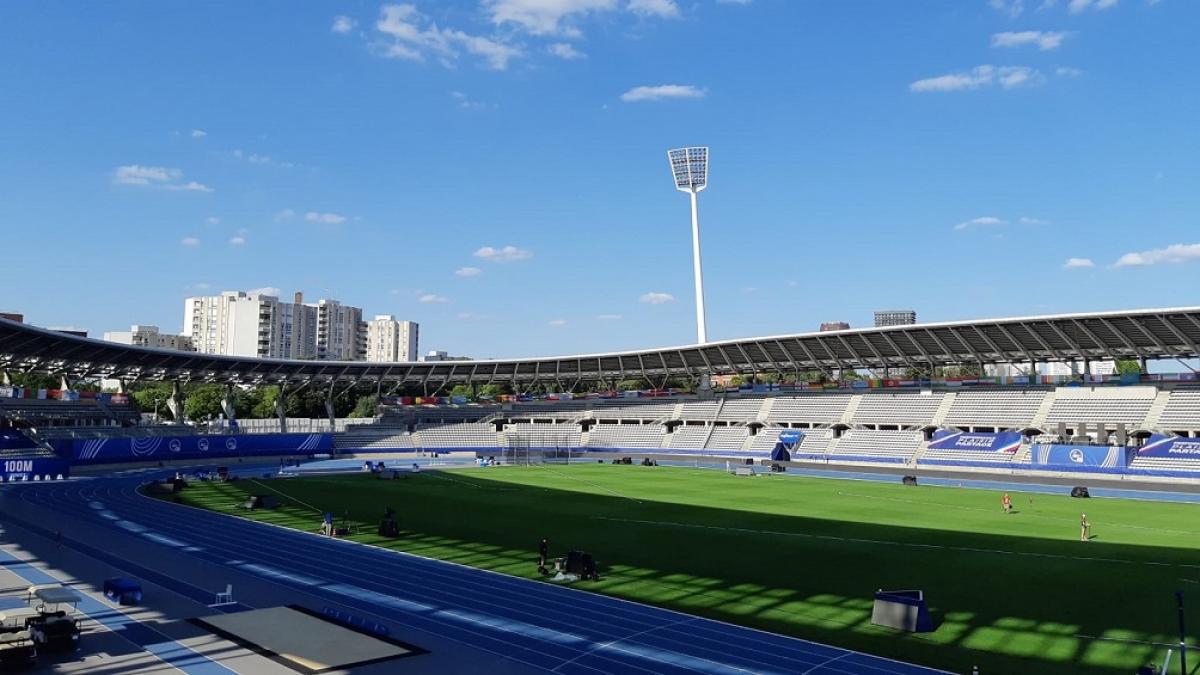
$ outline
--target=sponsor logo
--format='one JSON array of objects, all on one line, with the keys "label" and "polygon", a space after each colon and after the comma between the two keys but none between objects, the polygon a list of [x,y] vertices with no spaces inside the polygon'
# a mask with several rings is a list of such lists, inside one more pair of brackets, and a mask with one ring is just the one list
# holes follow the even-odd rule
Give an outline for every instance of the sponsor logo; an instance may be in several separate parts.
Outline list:
[{"label": "sponsor logo", "polygon": [[209,441],[205,438],[198,439],[197,448],[202,452],[207,452],[209,449]]},{"label": "sponsor logo", "polygon": [[1084,463],[1084,455],[1083,451],[1077,448],[1075,448],[1070,450],[1069,457],[1070,461],[1076,463]]},{"label": "sponsor logo", "polygon": [[1200,442],[1192,441],[1175,441],[1168,450],[1168,454],[1196,455],[1200,455]]},{"label": "sponsor logo", "polygon": [[182,447],[181,441],[178,439],[171,439],[168,444],[168,447],[171,452],[176,453],[180,452]]},{"label": "sponsor logo", "polygon": [[237,442],[235,438],[227,438],[225,442],[226,449],[231,451],[237,449]]},{"label": "sponsor logo", "polygon": [[957,442],[958,447],[983,448],[988,448],[992,447],[994,439],[993,437],[980,436],[966,436],[960,438]]}]

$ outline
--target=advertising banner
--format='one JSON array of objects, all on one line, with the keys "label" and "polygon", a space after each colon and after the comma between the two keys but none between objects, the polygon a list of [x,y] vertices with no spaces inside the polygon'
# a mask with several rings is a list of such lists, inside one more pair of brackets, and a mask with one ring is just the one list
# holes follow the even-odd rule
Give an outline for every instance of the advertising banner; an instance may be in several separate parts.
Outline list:
[{"label": "advertising banner", "polygon": [[1126,462],[1126,449],[1122,446],[1058,445],[1034,445],[1032,457],[1035,468],[1066,471],[1119,472],[1124,470]]},{"label": "advertising banner", "polygon": [[330,452],[333,448],[332,433],[313,434],[182,435],[178,437],[162,436],[146,436],[130,438],[64,439],[51,441],[60,456],[69,457],[75,464],[206,459],[282,455],[304,455]]},{"label": "advertising banner", "polygon": [[1200,466],[1200,439],[1195,438],[1171,437],[1156,434],[1150,437],[1145,444],[1136,453],[1138,457],[1174,458],[1181,459],[1195,459]]},{"label": "advertising banner", "polygon": [[932,449],[1014,453],[1019,449],[1023,436],[1018,432],[981,433],[971,433],[949,430],[937,430],[928,448]]}]

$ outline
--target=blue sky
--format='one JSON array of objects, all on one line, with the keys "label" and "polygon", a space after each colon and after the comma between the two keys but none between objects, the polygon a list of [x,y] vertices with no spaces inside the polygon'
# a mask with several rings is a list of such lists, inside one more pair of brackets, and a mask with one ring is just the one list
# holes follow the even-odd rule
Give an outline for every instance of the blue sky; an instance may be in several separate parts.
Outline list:
[{"label": "blue sky", "polygon": [[700,198],[710,339],[812,330],[825,319],[869,326],[873,309],[913,307],[924,321],[1195,304],[1200,286],[1200,52],[1194,44],[1200,4],[1189,0],[992,0],[803,2],[798,0],[463,0],[390,5],[374,2],[8,3],[0,11],[0,219],[7,273],[0,287],[0,310],[23,311],[34,324],[82,327],[96,334],[143,322],[178,331],[186,295],[271,287],[325,297],[422,323],[422,347],[481,357],[571,353],[689,343],[694,337],[688,198],[672,189],[664,150],[678,145],[710,145],[712,185]]}]

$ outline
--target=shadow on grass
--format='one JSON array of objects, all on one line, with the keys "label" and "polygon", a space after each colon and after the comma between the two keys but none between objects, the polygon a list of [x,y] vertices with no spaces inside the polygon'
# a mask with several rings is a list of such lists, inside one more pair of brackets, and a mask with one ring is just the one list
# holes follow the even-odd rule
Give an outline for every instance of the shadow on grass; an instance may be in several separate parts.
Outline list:
[{"label": "shadow on grass", "polygon": [[[1150,643],[1176,643],[1173,591],[1198,563],[1197,550],[1110,543],[1082,548],[1077,529],[1065,528],[1063,540],[956,530],[951,513],[943,530],[674,503],[672,490],[695,488],[686,481],[660,485],[650,473],[631,467],[604,471],[628,471],[627,496],[591,482],[605,493],[585,492],[570,477],[536,473],[534,484],[498,481],[474,473],[426,473],[399,480],[378,480],[362,475],[202,485],[184,492],[185,503],[314,532],[320,527],[320,515],[301,503],[317,505],[360,524],[354,540],[537,580],[537,542],[549,538],[552,557],[576,548],[593,553],[602,567],[602,580],[577,584],[581,588],[730,622],[963,672],[975,665],[990,673],[1128,672],[1162,657],[1166,649]],[[879,589],[923,589],[939,624],[934,633],[909,635],[871,625],[872,592]],[[235,507],[250,494],[275,494],[264,485],[301,500],[275,510],[247,512]],[[389,506],[403,529],[398,539],[377,537],[376,524]],[[718,502],[725,475],[696,472],[694,480]],[[780,489],[801,503],[807,497],[802,482]],[[581,467],[570,474],[598,479],[612,475]]]}]

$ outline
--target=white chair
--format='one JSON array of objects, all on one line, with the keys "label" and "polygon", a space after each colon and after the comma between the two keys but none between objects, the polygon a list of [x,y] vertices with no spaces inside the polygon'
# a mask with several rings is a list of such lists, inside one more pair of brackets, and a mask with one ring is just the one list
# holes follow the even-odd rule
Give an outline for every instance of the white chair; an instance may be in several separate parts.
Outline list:
[{"label": "white chair", "polygon": [[232,584],[227,584],[226,588],[224,592],[217,592],[215,595],[215,600],[212,606],[216,606],[230,604],[234,604],[232,589]]}]

